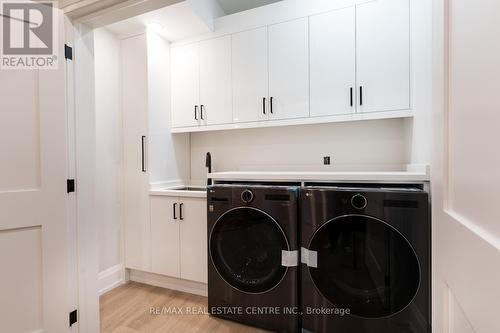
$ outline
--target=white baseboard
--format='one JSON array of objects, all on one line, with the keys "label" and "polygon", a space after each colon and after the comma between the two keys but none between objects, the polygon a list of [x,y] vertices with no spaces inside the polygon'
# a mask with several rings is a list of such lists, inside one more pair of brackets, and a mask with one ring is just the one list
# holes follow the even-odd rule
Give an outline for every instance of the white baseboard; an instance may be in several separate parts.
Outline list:
[{"label": "white baseboard", "polygon": [[127,275],[130,280],[137,282],[155,286],[184,292],[202,296],[208,296],[208,291],[207,284],[198,282],[181,279],[152,273],[146,272],[130,269],[127,270]]},{"label": "white baseboard", "polygon": [[111,267],[99,273],[98,277],[98,281],[99,295],[101,295],[125,283],[125,273],[124,269],[123,264],[118,264]]}]

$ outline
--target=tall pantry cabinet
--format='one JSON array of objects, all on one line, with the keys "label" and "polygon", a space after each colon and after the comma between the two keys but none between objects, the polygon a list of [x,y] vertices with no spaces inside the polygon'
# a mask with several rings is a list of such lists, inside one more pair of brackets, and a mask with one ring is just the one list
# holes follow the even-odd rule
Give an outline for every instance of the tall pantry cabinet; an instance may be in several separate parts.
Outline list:
[{"label": "tall pantry cabinet", "polygon": [[170,132],[171,123],[170,100],[170,49],[168,43],[152,31],[121,40],[121,89],[123,128],[123,207],[125,254],[125,267],[133,269],[151,271],[151,233],[149,199],[149,191],[152,186],[161,186],[176,180],[185,181],[190,177],[187,173],[189,160],[189,138],[185,134],[172,136]]}]

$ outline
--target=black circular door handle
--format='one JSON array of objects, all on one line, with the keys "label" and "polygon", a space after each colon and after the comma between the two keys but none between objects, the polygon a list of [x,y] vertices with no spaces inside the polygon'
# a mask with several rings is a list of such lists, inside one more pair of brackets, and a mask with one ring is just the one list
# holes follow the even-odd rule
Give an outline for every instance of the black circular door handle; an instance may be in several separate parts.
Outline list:
[{"label": "black circular door handle", "polygon": [[241,194],[241,198],[243,202],[248,203],[249,203],[253,200],[254,196],[252,192],[253,191],[248,190],[244,190]]},{"label": "black circular door handle", "polygon": [[355,208],[360,210],[366,208],[367,204],[367,200],[366,197],[360,194],[355,194],[351,199],[351,205]]}]

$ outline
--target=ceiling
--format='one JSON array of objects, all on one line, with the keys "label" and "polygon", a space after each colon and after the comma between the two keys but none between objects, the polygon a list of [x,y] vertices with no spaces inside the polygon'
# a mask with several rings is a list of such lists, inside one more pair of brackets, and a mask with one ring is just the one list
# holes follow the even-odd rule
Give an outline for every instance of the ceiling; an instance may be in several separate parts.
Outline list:
[{"label": "ceiling", "polygon": [[227,16],[228,15],[235,13],[262,6],[277,2],[282,0],[217,0]]},{"label": "ceiling", "polygon": [[180,40],[205,33],[209,31],[206,24],[188,7],[184,1],[176,4],[153,11],[105,26],[106,28],[122,38],[135,34],[140,31],[150,24],[159,24],[161,27],[161,31],[155,31],[169,41],[175,41]]},{"label": "ceiling", "polygon": [[[122,38],[125,38],[143,31],[147,25],[157,25],[161,29],[154,30],[169,41],[173,42],[210,32],[206,23],[192,10],[187,1],[182,1],[177,3],[152,11],[114,23],[107,25],[106,28]],[[282,0],[217,0],[225,13],[227,15],[266,5],[277,2]]]}]

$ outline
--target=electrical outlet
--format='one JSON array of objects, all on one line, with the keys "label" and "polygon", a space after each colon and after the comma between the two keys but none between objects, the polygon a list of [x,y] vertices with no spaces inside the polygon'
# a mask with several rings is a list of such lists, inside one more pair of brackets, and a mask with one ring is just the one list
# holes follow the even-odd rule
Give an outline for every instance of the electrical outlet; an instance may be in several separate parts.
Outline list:
[{"label": "electrical outlet", "polygon": [[330,165],[330,156],[324,156],[324,165]]}]

